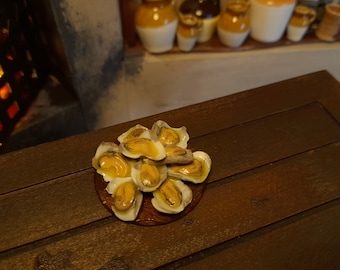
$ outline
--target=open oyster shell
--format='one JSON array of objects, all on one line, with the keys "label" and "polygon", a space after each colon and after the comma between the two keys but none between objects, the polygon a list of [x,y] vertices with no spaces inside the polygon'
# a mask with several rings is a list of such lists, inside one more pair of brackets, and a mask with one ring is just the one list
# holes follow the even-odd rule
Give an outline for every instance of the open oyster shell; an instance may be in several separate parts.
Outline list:
[{"label": "open oyster shell", "polygon": [[141,160],[141,161],[135,163],[133,167],[132,168],[131,175],[133,180],[140,190],[144,192],[151,192],[157,189],[164,181],[167,177],[167,166],[165,165],[158,165],[147,163]]},{"label": "open oyster shell", "polygon": [[187,148],[187,142],[188,142],[190,138],[188,133],[186,127],[183,126],[179,128],[175,128],[170,126],[165,122],[161,120],[158,120],[158,121],[154,123],[151,129],[158,139],[163,145],[176,145],[182,148]]},{"label": "open oyster shell", "polygon": [[192,190],[185,184],[181,181],[177,179],[168,177],[157,190],[153,192],[153,197],[151,201],[152,204],[155,209],[160,212],[170,214],[176,214],[182,212],[188,204],[190,204],[192,200]]},{"label": "open oyster shell", "polygon": [[181,147],[174,145],[167,145],[165,146],[164,146],[166,154],[165,158],[159,161],[155,161],[146,159],[143,160],[147,163],[159,165],[180,164],[187,164],[193,161],[193,154],[191,150],[189,149],[185,149]]},{"label": "open oyster shell", "polygon": [[168,168],[168,175],[174,177],[178,178],[184,181],[188,181],[196,184],[201,183],[207,178],[209,173],[211,169],[211,160],[210,156],[206,153],[202,151],[195,151],[193,154],[194,160],[188,164],[182,164],[184,165],[179,164],[169,165]]},{"label": "open oyster shell", "polygon": [[117,139],[120,143],[122,143],[132,139],[139,138],[150,138],[150,136],[149,129],[146,127],[139,124],[137,124],[129,129],[129,130],[121,134]]},{"label": "open oyster shell", "polygon": [[118,145],[112,142],[102,142],[98,147],[96,151],[95,155],[92,159],[92,165],[96,170],[98,174],[102,175],[105,181],[111,181],[115,178],[120,177],[131,177],[131,170],[132,162],[124,157],[123,155],[119,153]]},{"label": "open oyster shell", "polygon": [[106,189],[109,194],[112,194],[113,200],[112,210],[117,217],[121,220],[126,221],[131,221],[135,220],[138,214],[142,204],[143,198],[142,192],[140,192],[130,176],[129,178],[117,178],[113,181],[109,182]]},{"label": "open oyster shell", "polygon": [[161,160],[165,158],[166,157],[166,153],[163,145],[158,141],[156,141],[150,138],[135,138],[119,144],[119,151],[124,155],[127,157],[134,159],[139,159],[137,158],[145,157],[152,160]]}]

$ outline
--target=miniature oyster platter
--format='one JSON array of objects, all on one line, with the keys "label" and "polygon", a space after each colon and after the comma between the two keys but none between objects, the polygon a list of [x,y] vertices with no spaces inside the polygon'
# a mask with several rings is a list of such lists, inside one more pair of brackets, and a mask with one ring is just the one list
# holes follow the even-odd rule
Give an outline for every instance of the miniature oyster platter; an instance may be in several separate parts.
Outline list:
[{"label": "miniature oyster platter", "polygon": [[95,170],[94,180],[97,193],[104,206],[120,220],[141,225],[159,225],[169,223],[182,217],[192,210],[199,202],[204,192],[207,178],[211,169],[211,157],[205,152],[188,148],[189,135],[185,126],[177,128],[172,127],[162,120],[157,120],[150,129],[138,124],[132,127],[117,138],[117,142],[102,142],[97,148],[91,163]]}]

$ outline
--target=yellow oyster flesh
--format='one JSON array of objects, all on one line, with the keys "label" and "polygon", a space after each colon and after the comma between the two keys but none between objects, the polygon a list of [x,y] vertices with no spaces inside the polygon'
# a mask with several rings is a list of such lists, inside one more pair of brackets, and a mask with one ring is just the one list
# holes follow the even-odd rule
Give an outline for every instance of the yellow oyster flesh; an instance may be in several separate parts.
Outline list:
[{"label": "yellow oyster flesh", "polygon": [[163,159],[165,156],[165,151],[163,146],[158,142],[158,146],[156,142],[148,138],[134,138],[120,145],[124,150],[122,153],[132,158],[137,158],[141,156],[143,156],[147,157],[151,159]]},{"label": "yellow oyster flesh", "polygon": [[166,121],[159,120],[158,121],[154,123],[151,129],[152,133],[156,135],[159,141],[164,145],[175,145],[179,146],[183,148],[187,148],[187,142],[188,142],[190,138],[185,126],[184,128],[184,126],[177,128],[172,127],[165,122]]},{"label": "yellow oyster flesh", "polygon": [[127,182],[118,186],[113,197],[114,199],[114,206],[117,210],[121,211],[125,211],[129,209],[133,204],[135,200],[136,191],[135,186],[132,182]]},{"label": "yellow oyster flesh", "polygon": [[182,194],[173,181],[172,181],[168,179],[159,187],[159,194],[161,194],[161,197],[165,203],[169,206],[173,208],[176,208],[180,206],[182,201]]},{"label": "yellow oyster flesh", "polygon": [[169,145],[165,147],[166,155],[172,157],[177,156],[181,156],[186,154],[187,153],[186,149],[183,148],[175,145]]},{"label": "yellow oyster flesh", "polygon": [[192,199],[192,190],[185,184],[181,181],[175,178],[168,177],[157,190],[153,192],[153,197],[151,201],[152,204],[155,209],[160,212],[170,214],[174,214],[182,212],[186,207],[187,205],[191,203]]},{"label": "yellow oyster flesh", "polygon": [[193,161],[187,164],[170,165],[168,170],[168,174],[171,176],[179,178],[183,180],[189,181],[195,183],[202,183],[207,177],[210,171],[211,167],[211,160],[209,156],[205,152],[199,151],[197,151],[193,153],[194,158]]},{"label": "yellow oyster flesh", "polygon": [[163,182],[167,176],[167,166],[162,164],[161,165],[157,164],[149,163],[143,160],[140,160],[133,165],[131,169],[131,176],[133,181],[141,191],[146,192],[152,192],[156,190]]},{"label": "yellow oyster flesh", "polygon": [[133,139],[140,137],[146,130],[144,127],[138,127],[134,129],[124,138],[124,140],[122,141],[126,142]]},{"label": "yellow oyster flesh", "polygon": [[199,176],[203,174],[204,170],[204,164],[201,160],[195,159],[189,164],[185,165],[175,165],[171,167],[172,170],[181,174],[189,176]]},{"label": "yellow oyster flesh", "polygon": [[111,208],[115,215],[120,219],[124,221],[131,221],[135,220],[140,210],[143,200],[143,195],[142,193],[133,182],[131,177],[126,177],[124,178],[116,178],[108,183],[106,190],[108,193],[112,195],[113,201]]},{"label": "yellow oyster flesh", "polygon": [[161,180],[160,172],[159,171],[155,165],[145,163],[141,165],[140,172],[140,179],[143,185],[147,186],[148,187],[154,187],[158,185]]},{"label": "yellow oyster flesh", "polygon": [[103,153],[98,159],[98,166],[99,166],[98,170],[103,172],[107,174],[111,177],[113,178],[118,177],[126,177],[130,175],[131,168],[130,164],[126,161],[122,155],[118,153]]},{"label": "yellow oyster flesh", "polygon": [[173,129],[165,127],[163,127],[160,132],[159,137],[160,142],[164,145],[176,145],[179,141],[180,143],[180,138],[176,131]]}]

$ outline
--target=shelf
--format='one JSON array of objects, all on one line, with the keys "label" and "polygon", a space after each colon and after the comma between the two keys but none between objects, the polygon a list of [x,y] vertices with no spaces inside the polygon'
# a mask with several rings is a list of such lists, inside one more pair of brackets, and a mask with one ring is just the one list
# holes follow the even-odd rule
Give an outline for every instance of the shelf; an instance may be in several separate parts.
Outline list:
[{"label": "shelf", "polygon": [[[223,45],[219,40],[216,33],[212,38],[212,39],[204,43],[199,43],[193,48],[192,53],[203,52],[236,52],[254,50],[264,49],[287,46],[302,44],[325,43],[327,42],[322,41],[315,36],[315,31],[316,27],[313,27],[300,42],[294,42],[289,40],[284,36],[279,41],[271,43],[264,43],[256,41],[249,36],[243,44],[243,45],[237,48],[231,48]],[[134,56],[143,56],[146,52],[139,39],[135,30],[134,15],[135,8],[136,8],[133,0],[120,0],[120,7],[122,28],[125,50],[125,56],[129,57]],[[184,53],[191,53],[189,52],[181,52],[175,42],[173,49],[163,54]],[[336,42],[340,41],[340,36],[337,35]]]}]

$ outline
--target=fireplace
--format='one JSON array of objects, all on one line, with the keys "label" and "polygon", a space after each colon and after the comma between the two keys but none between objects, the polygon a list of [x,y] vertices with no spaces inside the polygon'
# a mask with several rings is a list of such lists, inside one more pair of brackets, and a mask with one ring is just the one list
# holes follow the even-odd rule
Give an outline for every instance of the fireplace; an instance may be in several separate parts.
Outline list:
[{"label": "fireplace", "polygon": [[[35,102],[42,90],[48,88],[46,92],[60,91],[53,95],[58,99],[59,105],[66,108],[60,117],[65,117],[65,111],[69,110],[71,97],[76,103],[78,98],[71,81],[71,77],[61,39],[58,32],[50,1],[30,0],[0,0],[0,153],[7,152],[6,147],[12,150],[16,150],[14,146],[9,146],[14,131],[31,108],[30,107]],[[58,135],[46,135],[46,130],[42,132],[27,132],[23,135],[17,136],[16,140],[20,141],[18,148],[29,146],[46,141],[63,137],[60,126],[61,121],[55,121],[56,117],[54,116],[55,131],[51,131],[51,124],[47,125],[50,132],[58,133]],[[80,107],[77,103],[77,112],[72,111],[72,115],[81,115]],[[79,131],[85,131],[84,123]],[[78,122],[84,119],[74,119]],[[29,137],[35,137],[35,142]],[[61,92],[66,90],[67,94]],[[60,102],[61,97],[65,99]]]},{"label": "fireplace", "polygon": [[0,143],[6,140],[16,123],[25,113],[28,107],[37,94],[39,90],[46,78],[48,70],[46,62],[41,53],[42,49],[39,42],[33,19],[26,1],[14,0],[16,1],[1,0],[0,5],[0,106]]}]

